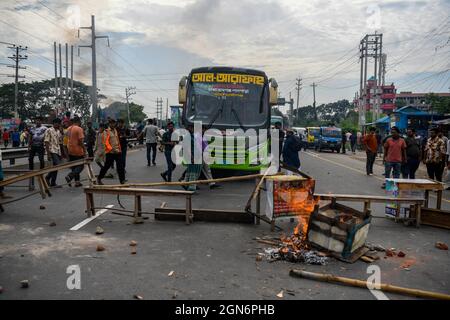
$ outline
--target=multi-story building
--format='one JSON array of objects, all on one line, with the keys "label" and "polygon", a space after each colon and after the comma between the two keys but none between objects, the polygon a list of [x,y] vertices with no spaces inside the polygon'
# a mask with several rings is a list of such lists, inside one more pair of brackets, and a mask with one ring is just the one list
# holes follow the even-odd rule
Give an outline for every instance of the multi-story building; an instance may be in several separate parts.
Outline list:
[{"label": "multi-story building", "polygon": [[[399,92],[396,96],[396,101],[398,105],[399,103],[403,106],[412,106],[426,112],[431,111],[430,109],[430,105],[426,101],[426,93]],[[450,97],[450,93],[435,93],[436,96],[443,97]]]},{"label": "multi-story building", "polygon": [[380,114],[382,113],[389,114],[393,112],[395,108],[396,90],[395,86],[393,83],[389,85],[378,86],[377,87],[375,77],[369,78],[365,87],[363,91],[363,110],[375,112],[377,99],[379,100]]}]

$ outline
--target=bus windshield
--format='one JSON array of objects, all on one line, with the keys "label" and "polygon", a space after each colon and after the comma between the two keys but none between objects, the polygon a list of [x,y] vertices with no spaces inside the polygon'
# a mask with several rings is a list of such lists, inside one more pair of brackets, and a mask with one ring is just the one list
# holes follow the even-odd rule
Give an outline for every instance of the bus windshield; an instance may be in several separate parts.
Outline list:
[{"label": "bus windshield", "polygon": [[[186,118],[189,122],[200,121],[205,125],[209,125],[213,127],[262,127],[267,125],[269,109],[268,102],[268,97],[264,83],[233,83],[205,82],[201,81],[197,82],[192,81],[188,96],[186,107]],[[240,75],[243,77],[247,75]]]},{"label": "bus windshield", "polygon": [[336,138],[340,138],[342,134],[341,131],[341,129],[337,128],[323,128],[322,130],[323,136],[328,137]]}]

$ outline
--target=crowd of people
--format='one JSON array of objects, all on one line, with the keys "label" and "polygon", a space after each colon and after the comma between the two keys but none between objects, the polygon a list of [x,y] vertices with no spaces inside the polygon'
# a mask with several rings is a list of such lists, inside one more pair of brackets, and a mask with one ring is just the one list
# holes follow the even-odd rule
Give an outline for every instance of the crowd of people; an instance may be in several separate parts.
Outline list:
[{"label": "crowd of people", "polygon": [[448,138],[437,128],[431,128],[429,131],[429,137],[423,139],[417,136],[413,127],[408,128],[405,136],[402,136],[399,129],[395,126],[391,128],[390,135],[386,136],[381,142],[377,136],[375,128],[370,128],[369,133],[364,136],[363,141],[365,148],[367,157],[366,166],[367,175],[373,175],[373,167],[379,148],[383,147],[383,161],[385,169],[385,178],[392,178],[397,179],[401,177],[404,179],[416,179],[416,172],[422,162],[426,167],[428,178],[434,180],[443,182],[443,174],[446,167],[450,169],[449,154],[450,156],[450,143]]}]

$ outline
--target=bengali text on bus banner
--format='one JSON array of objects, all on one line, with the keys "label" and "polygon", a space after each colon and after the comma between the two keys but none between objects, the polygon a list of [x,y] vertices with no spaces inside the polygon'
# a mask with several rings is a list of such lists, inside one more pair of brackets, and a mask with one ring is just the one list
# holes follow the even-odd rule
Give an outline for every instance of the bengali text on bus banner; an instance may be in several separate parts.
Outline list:
[{"label": "bengali text on bus banner", "polygon": [[217,73],[193,73],[192,76],[192,82],[203,82],[222,83],[245,84],[254,84],[262,86],[264,85],[264,76],[249,75],[239,74]]}]

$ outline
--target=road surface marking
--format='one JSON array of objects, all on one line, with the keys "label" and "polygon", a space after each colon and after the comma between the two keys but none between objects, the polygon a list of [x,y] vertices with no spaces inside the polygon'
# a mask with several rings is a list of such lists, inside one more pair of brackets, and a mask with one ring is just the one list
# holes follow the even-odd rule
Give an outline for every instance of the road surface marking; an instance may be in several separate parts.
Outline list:
[{"label": "road surface marking", "polygon": [[375,289],[369,289],[369,290],[377,300],[390,300],[382,291]]},{"label": "road surface marking", "polygon": [[[353,168],[337,162],[321,157],[317,154],[306,151],[307,152],[302,152],[313,157],[321,159],[321,160],[329,162],[334,164],[348,169],[356,172],[363,173],[365,176],[366,174],[367,173],[363,171],[358,169]],[[385,180],[386,179],[375,176],[371,176],[374,178],[384,182]],[[450,201],[444,198],[442,198],[442,201],[444,201],[448,203],[450,203]],[[430,197],[437,199],[437,198],[434,194],[430,194]]]},{"label": "road surface marking", "polygon": [[114,207],[114,205],[108,205],[105,207],[109,209],[102,209],[100,210],[93,216],[84,220],[70,229],[70,231],[77,231],[90,222],[97,218],[101,215],[108,211],[110,208]]}]

